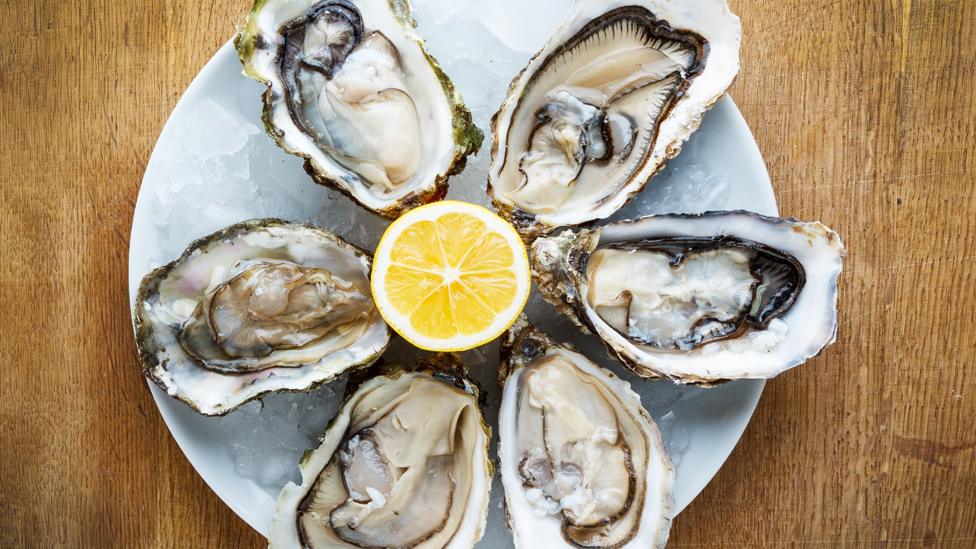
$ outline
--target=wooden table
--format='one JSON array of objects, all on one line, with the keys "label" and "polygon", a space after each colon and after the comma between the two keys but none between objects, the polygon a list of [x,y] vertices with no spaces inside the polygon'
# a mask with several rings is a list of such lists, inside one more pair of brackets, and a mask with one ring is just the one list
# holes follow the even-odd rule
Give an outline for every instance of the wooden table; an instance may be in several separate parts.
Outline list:
[{"label": "wooden table", "polygon": [[[782,212],[802,219],[821,219],[844,235],[849,253],[842,282],[840,340],[817,359],[771,382],[741,443],[716,478],[675,522],[670,547],[769,546],[976,547],[976,192],[976,1],[923,1],[733,0],[744,25],[743,68],[731,92],[752,127],[767,162]],[[261,547],[265,543],[204,485],[171,439],[139,372],[131,332],[126,291],[128,235],[134,203],[146,163],[164,121],[192,77],[228,37],[247,9],[245,0],[89,1],[4,2],[0,19],[0,186],[3,259],[0,272],[0,546],[175,547]]]}]

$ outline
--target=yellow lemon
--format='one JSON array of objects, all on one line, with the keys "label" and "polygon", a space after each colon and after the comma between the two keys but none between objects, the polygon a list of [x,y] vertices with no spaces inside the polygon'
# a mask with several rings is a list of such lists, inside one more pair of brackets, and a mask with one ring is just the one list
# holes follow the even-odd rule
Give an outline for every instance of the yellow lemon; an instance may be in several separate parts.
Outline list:
[{"label": "yellow lemon", "polygon": [[375,252],[371,281],[373,297],[382,316],[395,331],[417,347],[435,351],[459,351],[479,346],[497,337],[514,322],[524,306],[530,291],[531,279],[525,247],[515,229],[507,222],[481,206],[455,201],[441,201],[417,208],[400,217],[387,228]]}]

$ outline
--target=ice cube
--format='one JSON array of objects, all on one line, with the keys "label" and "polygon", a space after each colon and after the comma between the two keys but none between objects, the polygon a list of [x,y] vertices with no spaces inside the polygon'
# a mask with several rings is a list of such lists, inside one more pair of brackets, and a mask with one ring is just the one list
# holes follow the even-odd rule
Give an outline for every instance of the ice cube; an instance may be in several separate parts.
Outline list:
[{"label": "ice cube", "polygon": [[207,418],[206,421],[219,422],[220,432],[229,442],[227,446],[236,470],[241,476],[252,480],[273,497],[277,497],[278,491],[289,481],[299,481],[298,461],[305,451],[316,446],[328,423],[335,415],[341,406],[346,379],[344,377],[307,393],[279,393],[266,396],[261,402],[250,402],[222,418]]},{"label": "ice cube", "polygon": [[534,0],[530,2],[520,2],[515,10],[511,4],[503,2],[474,2],[473,7],[480,19],[501,43],[511,50],[530,52],[534,52],[541,48],[547,39],[556,29],[571,5],[571,0]]},{"label": "ice cube", "polygon": [[658,427],[661,432],[664,443],[668,454],[675,469],[677,469],[690,444],[690,437],[687,427],[681,422],[677,418],[673,412],[669,412],[658,420]]}]

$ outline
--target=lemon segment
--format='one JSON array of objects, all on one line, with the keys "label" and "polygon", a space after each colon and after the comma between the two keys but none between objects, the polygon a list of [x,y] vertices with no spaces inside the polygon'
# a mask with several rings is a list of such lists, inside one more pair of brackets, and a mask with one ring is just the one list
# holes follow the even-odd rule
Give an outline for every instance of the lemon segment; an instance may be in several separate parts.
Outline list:
[{"label": "lemon segment", "polygon": [[524,306],[530,290],[529,265],[524,245],[514,228],[507,222],[481,206],[455,201],[442,201],[414,209],[392,223],[385,232],[375,253],[371,281],[373,296],[383,317],[394,330],[417,347],[439,351],[459,351],[479,346],[497,337],[514,322]]}]

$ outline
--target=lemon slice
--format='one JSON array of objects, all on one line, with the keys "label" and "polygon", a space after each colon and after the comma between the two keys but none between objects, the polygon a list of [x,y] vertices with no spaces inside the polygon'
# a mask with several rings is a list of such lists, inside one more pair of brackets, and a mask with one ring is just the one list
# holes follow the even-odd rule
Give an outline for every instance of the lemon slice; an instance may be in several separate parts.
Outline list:
[{"label": "lemon slice", "polygon": [[414,209],[394,221],[386,230],[375,252],[371,281],[373,297],[382,316],[395,331],[418,348],[436,351],[458,351],[473,348],[496,338],[515,321],[525,304],[531,285],[528,261],[524,245],[516,231],[510,224],[483,207],[458,201],[441,201]]}]

